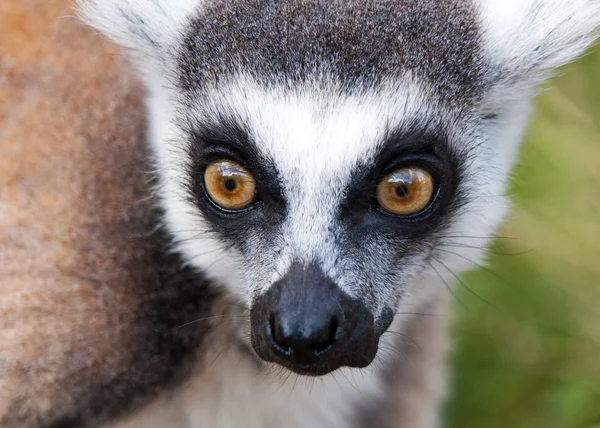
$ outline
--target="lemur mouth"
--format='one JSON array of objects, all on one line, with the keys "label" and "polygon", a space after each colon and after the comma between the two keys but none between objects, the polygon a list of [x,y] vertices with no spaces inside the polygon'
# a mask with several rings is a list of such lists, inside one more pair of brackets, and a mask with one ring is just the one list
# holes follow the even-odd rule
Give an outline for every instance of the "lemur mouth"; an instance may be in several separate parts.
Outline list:
[{"label": "lemur mouth", "polygon": [[271,286],[267,292],[255,300],[250,310],[252,348],[263,361],[276,363],[300,375],[313,376],[323,376],[344,366],[360,368],[368,366],[373,360],[377,352],[379,336],[375,331],[373,315],[362,302],[349,296],[332,281],[324,275],[319,267],[293,264],[288,273],[280,280]]},{"label": "lemur mouth", "polygon": [[317,377],[324,376],[338,369],[331,369],[327,367],[311,367],[291,366],[283,366],[299,375],[303,376],[312,377]]}]

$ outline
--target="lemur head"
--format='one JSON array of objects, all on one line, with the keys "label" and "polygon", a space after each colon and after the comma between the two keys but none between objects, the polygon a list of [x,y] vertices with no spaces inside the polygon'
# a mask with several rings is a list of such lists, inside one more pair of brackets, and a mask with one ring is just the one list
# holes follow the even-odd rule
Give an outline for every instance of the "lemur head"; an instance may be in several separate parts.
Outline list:
[{"label": "lemur head", "polygon": [[88,0],[81,3],[86,20],[131,50],[148,90],[150,140],[155,152],[166,225],[186,260],[241,299],[250,309],[252,347],[261,359],[283,365],[301,374],[321,375],[343,366],[365,367],[375,358],[381,334],[389,327],[399,306],[418,304],[444,290],[444,283],[481,258],[484,239],[491,236],[508,209],[503,195],[525,126],[535,87],[554,69],[580,54],[591,43],[600,20],[600,0]]}]

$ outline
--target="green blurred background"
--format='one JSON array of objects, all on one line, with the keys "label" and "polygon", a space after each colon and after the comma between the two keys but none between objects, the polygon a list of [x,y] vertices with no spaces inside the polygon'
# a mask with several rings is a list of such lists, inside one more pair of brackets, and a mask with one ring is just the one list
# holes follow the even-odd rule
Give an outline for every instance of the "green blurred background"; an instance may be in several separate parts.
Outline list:
[{"label": "green blurred background", "polygon": [[560,70],[557,77],[544,86],[537,99],[535,112],[513,179],[511,195],[515,205],[513,213],[499,234],[508,239],[500,239],[492,245],[488,268],[466,274],[464,283],[483,298],[476,297],[458,283],[455,289],[464,305],[456,304],[457,315],[453,333],[451,396],[446,408],[446,428],[600,428],[600,47],[596,47],[590,54]]}]

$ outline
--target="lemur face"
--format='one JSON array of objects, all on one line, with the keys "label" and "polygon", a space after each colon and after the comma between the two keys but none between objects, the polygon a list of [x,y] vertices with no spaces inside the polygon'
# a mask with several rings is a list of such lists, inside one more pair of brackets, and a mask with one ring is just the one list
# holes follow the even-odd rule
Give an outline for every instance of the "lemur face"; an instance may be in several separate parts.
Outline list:
[{"label": "lemur face", "polygon": [[177,247],[193,265],[237,296],[249,308],[252,346],[259,357],[302,374],[321,375],[343,366],[366,367],[376,357],[380,335],[388,328],[400,306],[417,305],[441,291],[465,269],[482,258],[484,245],[506,213],[505,186],[528,115],[532,87],[551,69],[582,51],[599,20],[600,6],[593,0],[533,0],[502,3],[486,0],[271,1],[267,0],[157,1],[110,0],[86,2],[86,14],[100,28],[134,50],[149,90],[150,138],[155,151],[166,223]]},{"label": "lemur face", "polygon": [[[310,364],[319,360],[319,373],[344,365],[367,366],[375,355],[379,335],[389,326],[400,302],[419,287],[419,277],[432,271],[431,263],[443,270],[444,257],[434,250],[462,235],[488,236],[479,221],[475,230],[455,227],[478,210],[463,211],[470,198],[477,195],[464,182],[475,160],[492,156],[480,150],[476,155],[467,149],[479,139],[467,140],[454,128],[458,119],[426,102],[415,87],[379,89],[374,94],[344,94],[330,87],[325,93],[309,88],[264,87],[246,77],[234,77],[233,88],[212,88],[206,93],[194,91],[183,135],[188,136],[186,163],[177,169],[186,171],[182,189],[198,225],[180,217],[172,221],[180,230],[211,231],[190,241],[187,257],[218,278],[251,306],[253,347],[264,358],[297,363],[314,369]],[[473,136],[476,119],[465,119],[464,128]],[[493,183],[478,190],[482,196],[498,190]],[[325,364],[323,351],[331,348],[332,363]],[[287,365],[297,371],[305,372],[300,366]]]},{"label": "lemur face", "polygon": [[216,88],[205,94],[194,92],[184,133],[189,138],[186,162],[180,169],[187,171],[183,190],[199,225],[180,219],[173,220],[182,230],[211,230],[187,249],[189,258],[237,292],[251,306],[253,346],[264,359],[288,359],[307,366],[331,346],[332,364],[318,363],[320,370],[330,370],[342,364],[366,366],[375,354],[378,336],[388,327],[404,295],[411,292],[411,282],[430,269],[434,249],[460,232],[450,232],[468,198],[463,183],[467,170],[466,161],[473,157],[460,152],[471,143],[451,140],[454,130],[437,119],[447,114],[421,103],[415,88],[395,89],[393,99],[385,89],[371,95],[316,92],[312,89],[274,87],[267,89],[245,77],[235,77],[234,89]]}]

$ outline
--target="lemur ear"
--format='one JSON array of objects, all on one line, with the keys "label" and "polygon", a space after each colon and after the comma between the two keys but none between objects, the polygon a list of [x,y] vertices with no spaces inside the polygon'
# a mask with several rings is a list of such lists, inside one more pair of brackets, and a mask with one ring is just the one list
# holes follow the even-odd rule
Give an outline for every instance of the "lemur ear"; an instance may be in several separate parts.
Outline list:
[{"label": "lemur ear", "polygon": [[480,9],[485,50],[488,56],[509,78],[541,80],[546,77],[551,70],[576,58],[597,38],[600,24],[600,0],[476,0]]},{"label": "lemur ear", "polygon": [[139,58],[148,55],[155,59],[169,51],[185,27],[186,22],[202,0],[78,0],[78,8],[83,21],[94,27],[118,43],[133,50]]}]

